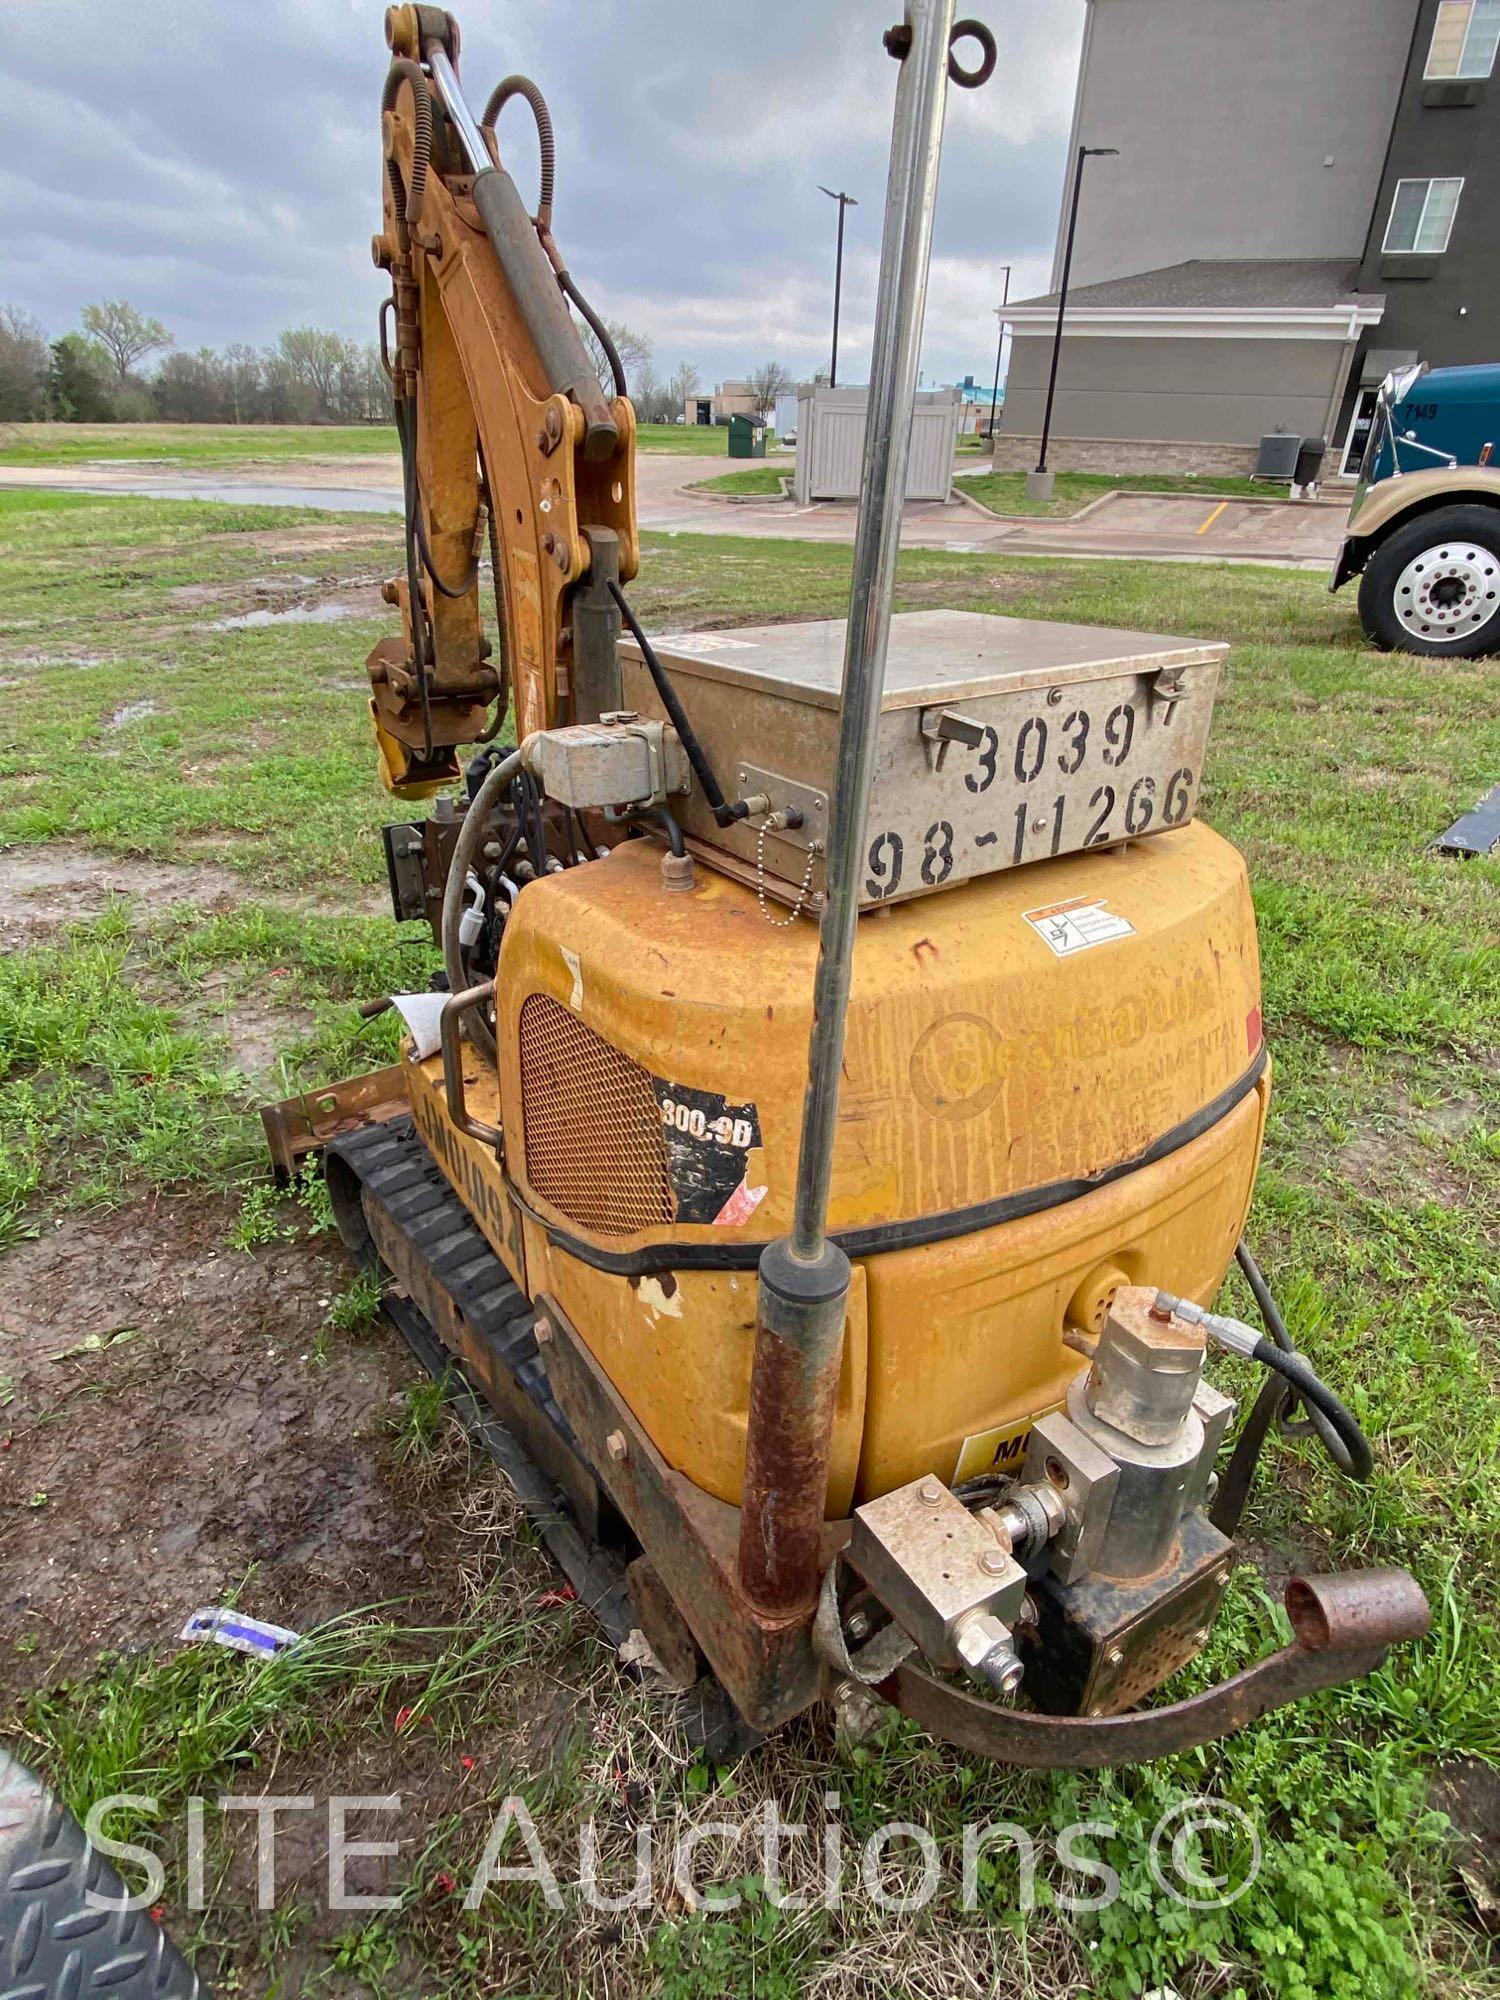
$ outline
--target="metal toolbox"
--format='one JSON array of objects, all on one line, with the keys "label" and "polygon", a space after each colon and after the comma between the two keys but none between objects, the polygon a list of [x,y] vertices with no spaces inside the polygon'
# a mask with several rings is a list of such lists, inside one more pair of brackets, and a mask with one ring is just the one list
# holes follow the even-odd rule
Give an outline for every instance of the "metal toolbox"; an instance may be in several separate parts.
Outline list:
[{"label": "metal toolbox", "polygon": [[[863,844],[862,907],[922,894],[1003,868],[1171,830],[1193,818],[1225,644],[952,610],[900,614],[893,617],[875,771]],[[686,834],[725,871],[755,882],[762,850],[766,891],[785,903],[807,883],[806,907],[819,909],[835,762],[846,621],[829,620],[665,636],[655,646],[729,799],[766,795],[773,813],[792,812],[801,822],[758,838],[759,817],[721,830],[696,792],[678,808]],[[637,648],[627,636],[619,646],[626,707],[653,718],[664,712]]]}]

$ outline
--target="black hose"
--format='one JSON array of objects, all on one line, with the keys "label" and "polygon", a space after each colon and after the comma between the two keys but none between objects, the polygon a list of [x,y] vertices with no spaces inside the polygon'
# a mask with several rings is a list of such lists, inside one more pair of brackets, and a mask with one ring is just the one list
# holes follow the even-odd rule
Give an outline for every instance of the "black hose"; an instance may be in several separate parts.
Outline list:
[{"label": "black hose", "polygon": [[423,602],[420,588],[415,523],[420,503],[416,488],[415,456],[407,418],[414,417],[415,403],[405,406],[399,398],[393,406],[403,465],[403,497],[409,622],[412,639],[413,666],[418,684],[424,732],[424,754],[430,761],[433,751],[430,688],[423,628]]},{"label": "black hose", "polygon": [[550,228],[555,182],[555,143],[550,112],[542,92],[534,81],[522,74],[512,74],[503,79],[492,92],[480,120],[481,128],[493,128],[503,106],[514,96],[522,96],[531,108],[536,125],[540,156],[540,176],[538,222],[544,228]]},{"label": "black hose", "polygon": [[748,806],[742,801],[728,805],[700,743],[672,685],[617,583],[610,579],[607,587],[640,651],[665,709],[684,746],[691,765],[717,823],[726,827],[748,817]]},{"label": "black hose", "polygon": [[1220,1481],[1209,1515],[1211,1524],[1231,1540],[1236,1534],[1245,1508],[1268,1433],[1292,1399],[1292,1388],[1280,1377],[1272,1374],[1265,1382],[1242,1427]]},{"label": "black hose", "polygon": [[[1298,1411],[1304,1407],[1296,1393],[1290,1391],[1283,1399],[1278,1416],[1278,1426],[1282,1434],[1290,1437],[1317,1436],[1327,1454],[1340,1471],[1356,1478],[1352,1460],[1336,1426],[1315,1406],[1307,1405],[1305,1418],[1298,1419]],[[1254,1297],[1257,1308],[1270,1335],[1282,1352],[1290,1354],[1297,1352],[1282,1314],[1256,1259],[1242,1237],[1236,1248],[1236,1261]]]},{"label": "black hose", "polygon": [[680,823],[670,811],[664,808],[657,810],[645,810],[623,815],[633,821],[650,821],[660,825],[666,833],[672,855],[680,859],[686,855],[685,841]]},{"label": "black hose", "polygon": [[488,468],[481,451],[481,467],[486,515],[486,529],[492,568],[492,588],[495,604],[497,627],[496,646],[498,685],[494,720],[480,741],[492,740],[499,732],[507,717],[511,690],[509,636],[506,612],[506,588],[497,528],[493,491]]},{"label": "black hose", "polygon": [[1262,1335],[1252,1351],[1253,1358],[1288,1382],[1315,1418],[1321,1413],[1332,1431],[1334,1442],[1325,1441],[1332,1457],[1351,1478],[1362,1482],[1370,1479],[1374,1464],[1373,1453],[1358,1423],[1341,1399],[1323,1383],[1302,1355],[1285,1351],[1272,1339]]},{"label": "black hose", "polygon": [[559,273],[559,282],[564,292],[585,320],[605,355],[611,370],[615,394],[621,398],[627,395],[628,387],[623,363],[607,327],[587,301],[570,275],[566,271]]},{"label": "black hose", "polygon": [[[424,203],[432,134],[432,111],[430,93],[426,78],[418,64],[408,58],[395,58],[385,80],[381,103],[382,114],[393,111],[398,87],[403,80],[411,86],[414,104],[413,161],[411,183],[406,195],[404,218],[410,226],[419,221]],[[392,161],[392,185],[399,195],[399,176]]]},{"label": "black hose", "polygon": [[1244,1239],[1240,1238],[1235,1251],[1236,1261],[1251,1290],[1264,1323],[1279,1348],[1288,1353],[1295,1351],[1294,1344],[1287,1330],[1284,1319],[1257,1262]]}]

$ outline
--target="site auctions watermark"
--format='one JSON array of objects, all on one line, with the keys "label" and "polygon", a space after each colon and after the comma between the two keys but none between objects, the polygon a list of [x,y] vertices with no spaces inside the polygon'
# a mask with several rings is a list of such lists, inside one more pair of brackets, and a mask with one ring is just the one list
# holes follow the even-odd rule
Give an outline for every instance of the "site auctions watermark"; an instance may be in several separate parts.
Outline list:
[{"label": "site auctions watermark", "polygon": [[[642,1819],[631,1829],[630,1854],[619,1854],[620,1830],[585,1819],[569,1835],[567,1855],[545,1840],[523,1796],[505,1797],[472,1857],[466,1882],[446,1877],[465,1909],[478,1910],[489,1896],[538,1891],[553,1910],[565,1909],[569,1893],[598,1913],[667,1906],[717,1914],[733,1912],[746,1900],[742,1884],[753,1873],[770,1904],[792,1912],[858,1901],[893,1915],[920,1911],[942,1897],[969,1911],[992,1898],[998,1856],[1012,1855],[1019,1909],[1035,1908],[1039,1871],[1047,1868],[1050,1899],[1072,1913],[1107,1908],[1121,1894],[1121,1875],[1106,1857],[1122,1833],[1108,1818],[1083,1819],[1039,1838],[1017,1823],[987,1820],[970,1823],[940,1842],[931,1830],[905,1818],[887,1821],[857,1841],[842,1818],[840,1796],[828,1791],[822,1821],[787,1819],[773,1799],[738,1821],[687,1818]],[[376,1836],[379,1822],[403,1811],[400,1793],[343,1795],[232,1795],[187,1800],[185,1834],[186,1907],[205,1909],[207,1811],[254,1816],[257,1909],[277,1904],[277,1834],[299,1815],[305,1854],[308,1826],[327,1846],[327,1907],[340,1912],[397,1908],[400,1896],[358,1888],[349,1878],[363,1864],[395,1862],[403,1843]],[[1224,1908],[1241,1898],[1256,1880],[1263,1859],[1260,1838],[1248,1814],[1225,1800],[1188,1795],[1167,1811],[1146,1836],[1146,1866],[1165,1899],[1195,1909]],[[161,1819],[157,1800],[146,1794],[114,1794],[96,1801],[84,1820],[95,1850],[140,1872],[145,1886],[124,1900],[131,1910],[159,1904],[167,1881],[164,1863],[149,1846],[109,1835],[112,1814]],[[122,1899],[89,1892],[90,1905],[118,1909]]]}]

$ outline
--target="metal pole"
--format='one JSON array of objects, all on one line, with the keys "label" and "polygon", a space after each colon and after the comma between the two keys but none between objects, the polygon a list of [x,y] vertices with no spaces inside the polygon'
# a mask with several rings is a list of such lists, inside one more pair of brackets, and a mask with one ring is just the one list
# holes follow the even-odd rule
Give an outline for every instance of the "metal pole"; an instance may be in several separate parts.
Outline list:
[{"label": "metal pole", "polygon": [[817,1589],[821,1568],[821,1534],[850,1269],[844,1252],[826,1238],[826,1226],[867,808],[880,713],[938,177],[954,0],[907,0],[894,119],[842,688],[842,711],[827,860],[827,898],[821,924],[792,1234],[768,1245],[760,1260],[756,1345],[752,1376],[738,1559],[741,1585],[761,1609],[790,1616],[805,1608]]},{"label": "metal pole", "polygon": [[846,203],[841,194],[838,199],[838,214],[836,248],[836,266],[832,340],[829,387],[836,386],[841,287],[841,279]]},{"label": "metal pole", "polygon": [[857,199],[844,192],[830,189],[819,184],[819,190],[838,203],[838,213],[832,347],[828,387],[836,387],[841,291],[841,281],[846,207],[859,204]]},{"label": "metal pole", "polygon": [[1061,346],[1084,165],[1087,158],[1093,156],[1114,156],[1119,149],[1081,146],[1078,149],[1058,303],[1057,317],[1038,462],[1035,470],[1038,475],[1045,472]]},{"label": "metal pole", "polygon": [[1057,316],[1040,444],[1037,473],[1045,472],[1060,352],[1084,165],[1088,150],[1080,146],[1077,156],[1059,295]]},{"label": "metal pole", "polygon": [[992,396],[990,432],[989,432],[992,454],[994,449],[998,400],[998,391],[1004,339],[1007,323],[1004,317],[1004,310],[1008,302],[1008,294],[1011,277],[1011,267],[1008,263],[1004,268],[1004,286],[999,318],[997,349]]}]

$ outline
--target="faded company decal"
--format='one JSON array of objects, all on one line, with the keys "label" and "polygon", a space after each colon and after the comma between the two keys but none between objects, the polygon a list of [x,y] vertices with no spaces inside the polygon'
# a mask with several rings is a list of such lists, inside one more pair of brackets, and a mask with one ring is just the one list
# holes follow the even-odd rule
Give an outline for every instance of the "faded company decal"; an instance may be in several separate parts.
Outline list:
[{"label": "faded company decal", "polygon": [[748,1220],[766,1193],[765,1186],[750,1186],[746,1173],[750,1153],[763,1142],[755,1103],[733,1103],[721,1095],[653,1078],[660,1114],[670,1180],[676,1197],[678,1222],[736,1226]]}]

